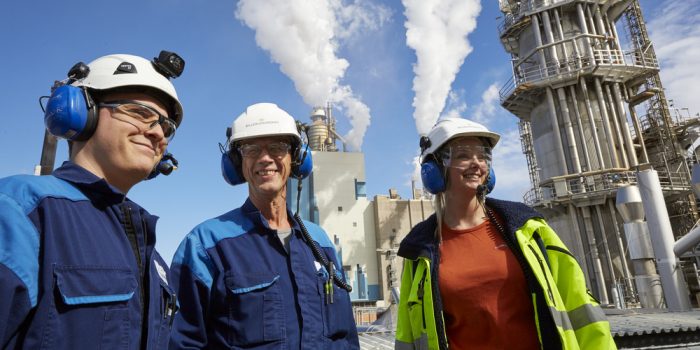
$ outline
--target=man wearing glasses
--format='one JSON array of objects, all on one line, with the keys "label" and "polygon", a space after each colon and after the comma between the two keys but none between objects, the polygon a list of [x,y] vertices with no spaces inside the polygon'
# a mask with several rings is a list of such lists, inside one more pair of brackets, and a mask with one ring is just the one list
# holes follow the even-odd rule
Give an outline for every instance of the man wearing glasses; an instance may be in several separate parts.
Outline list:
[{"label": "man wearing glasses", "polygon": [[247,183],[249,195],[243,206],[198,225],[183,240],[173,258],[173,282],[177,286],[180,311],[176,316],[170,349],[360,349],[348,292],[351,288],[346,283],[333,245],[324,231],[315,224],[302,220],[287,208],[287,180],[291,177],[299,179],[309,175],[312,168],[310,151],[304,146],[296,122],[288,113],[271,103],[260,103],[248,107],[234,122],[227,135],[228,150],[222,156],[222,174],[230,185]]},{"label": "man wearing glasses", "polygon": [[110,55],[99,58],[89,64],[78,63],[70,71],[67,79],[55,85],[45,109],[45,123],[49,132],[69,141],[70,159],[48,176],[12,176],[0,180],[0,349],[166,349],[176,304],[167,266],[154,248],[156,217],[126,197],[129,190],[143,180],[169,170],[160,163],[182,119],[182,107],[170,79],[179,76],[184,68],[184,61],[175,54],[165,51],[152,61],[129,55]]}]

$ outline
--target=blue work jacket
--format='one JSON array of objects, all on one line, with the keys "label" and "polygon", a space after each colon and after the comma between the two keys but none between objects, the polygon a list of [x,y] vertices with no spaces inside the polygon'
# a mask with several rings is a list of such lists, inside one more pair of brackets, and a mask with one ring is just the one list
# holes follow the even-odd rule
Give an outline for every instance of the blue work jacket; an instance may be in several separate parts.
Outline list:
[{"label": "blue work jacket", "polygon": [[72,162],[66,162],[50,176],[35,176],[21,175],[0,179],[0,349],[162,349],[167,347],[175,298],[168,280],[168,267],[154,248],[156,218],[128,199],[105,181]]},{"label": "blue work jacket", "polygon": [[[248,199],[242,207],[200,224],[187,235],[176,252],[172,262],[173,280],[179,295],[180,312],[176,315],[171,342],[171,349],[354,349],[360,349],[348,292],[333,285],[334,302],[327,305],[324,285],[328,278],[327,269],[316,261],[309,247],[303,240],[299,224],[292,220],[292,231],[288,254],[274,230],[270,228],[261,213]],[[323,230],[315,224],[303,221],[313,240],[320,246],[323,253],[339,267],[334,247]]]}]

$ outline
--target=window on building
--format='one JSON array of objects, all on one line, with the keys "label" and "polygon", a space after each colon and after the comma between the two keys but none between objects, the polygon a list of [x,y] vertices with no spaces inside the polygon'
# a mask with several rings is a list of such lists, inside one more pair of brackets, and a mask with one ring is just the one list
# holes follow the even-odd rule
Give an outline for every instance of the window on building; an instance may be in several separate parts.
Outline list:
[{"label": "window on building", "polygon": [[360,197],[367,197],[366,190],[366,183],[363,181],[357,181],[357,179],[355,179],[355,186],[356,200]]},{"label": "window on building", "polygon": [[338,206],[338,212],[342,212],[343,211],[343,207],[342,206]]}]

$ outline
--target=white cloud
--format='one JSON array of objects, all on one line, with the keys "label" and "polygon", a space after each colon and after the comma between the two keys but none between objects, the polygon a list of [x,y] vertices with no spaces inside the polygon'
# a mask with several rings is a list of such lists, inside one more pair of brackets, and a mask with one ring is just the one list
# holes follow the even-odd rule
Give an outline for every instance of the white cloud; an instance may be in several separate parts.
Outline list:
[{"label": "white cloud", "polygon": [[690,1],[677,1],[667,0],[658,5],[659,12],[654,15],[648,23],[649,32],[662,68],[661,72],[662,82],[666,91],[666,97],[673,100],[676,107],[688,107],[692,114],[700,112],[700,83],[700,70],[697,66],[700,61],[700,16],[700,2],[696,0]]},{"label": "white cloud", "polygon": [[452,91],[448,94],[447,105],[446,110],[441,117],[464,117],[468,106],[461,98],[461,96],[456,92]]},{"label": "white cloud", "polygon": [[366,0],[356,0],[351,3],[341,0],[330,0],[331,6],[336,14],[338,20],[335,31],[338,38],[347,39],[357,36],[362,33],[369,32],[377,30],[390,21],[393,15],[391,9],[383,5]]},{"label": "white cloud", "polygon": [[519,133],[517,129],[511,129],[501,134],[501,138],[498,144],[494,149],[494,160],[493,165],[496,176],[496,186],[493,195],[496,198],[518,201],[522,201],[524,195],[531,187],[525,156],[522,152]]},{"label": "white cloud", "polygon": [[473,119],[478,122],[487,125],[491,122],[491,117],[498,111],[502,110],[500,105],[499,86],[499,82],[495,82],[486,89],[482,95],[482,99],[479,105],[477,105],[473,114]]}]

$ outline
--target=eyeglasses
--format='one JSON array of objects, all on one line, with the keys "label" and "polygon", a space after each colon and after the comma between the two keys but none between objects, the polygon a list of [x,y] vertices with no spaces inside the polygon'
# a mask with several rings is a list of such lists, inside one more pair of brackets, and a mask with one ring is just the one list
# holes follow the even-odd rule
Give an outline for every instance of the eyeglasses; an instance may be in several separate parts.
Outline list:
[{"label": "eyeglasses", "polygon": [[478,163],[483,164],[491,162],[492,158],[491,151],[491,147],[484,146],[462,145],[452,145],[443,150],[442,157],[443,161],[446,166],[463,166],[475,159]]},{"label": "eyeglasses", "polygon": [[[283,142],[274,142],[268,144],[264,147],[268,153],[272,157],[282,157],[289,153],[291,146],[289,143]],[[262,152],[263,146],[255,144],[242,144],[238,149],[242,157],[251,158],[255,158],[259,157]]]},{"label": "eyeglasses", "polygon": [[[119,120],[133,125],[143,132],[152,129],[157,126],[160,125],[167,143],[171,142],[175,135],[176,129],[175,123],[170,119],[151,107],[134,100],[118,100],[98,104],[99,107],[111,108],[113,113],[112,117]],[[132,123],[133,120],[147,126],[146,130],[142,130],[138,125]],[[115,114],[126,116],[129,119],[122,119],[115,116]]]}]

